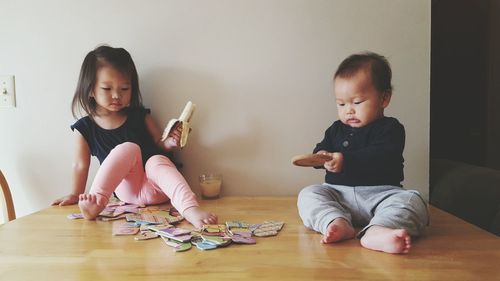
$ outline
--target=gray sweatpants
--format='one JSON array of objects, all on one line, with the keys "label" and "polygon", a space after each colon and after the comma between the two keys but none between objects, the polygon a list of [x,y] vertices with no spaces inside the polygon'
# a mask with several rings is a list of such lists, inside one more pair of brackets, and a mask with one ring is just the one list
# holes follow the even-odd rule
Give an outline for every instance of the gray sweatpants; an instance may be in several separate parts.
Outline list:
[{"label": "gray sweatpants", "polygon": [[329,224],[336,218],[344,218],[355,227],[364,227],[357,235],[359,239],[371,225],[378,225],[393,229],[407,229],[411,236],[418,236],[422,234],[428,224],[428,215],[427,204],[416,190],[407,190],[397,186],[384,185],[380,186],[344,186],[325,183],[306,187],[299,193],[297,205],[299,213],[305,226],[321,233],[325,234]]}]

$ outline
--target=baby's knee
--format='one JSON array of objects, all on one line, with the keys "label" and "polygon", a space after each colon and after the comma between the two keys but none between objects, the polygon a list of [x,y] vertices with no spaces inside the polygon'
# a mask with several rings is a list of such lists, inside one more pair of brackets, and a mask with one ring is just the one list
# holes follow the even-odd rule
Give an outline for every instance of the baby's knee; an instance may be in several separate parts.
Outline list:
[{"label": "baby's knee", "polygon": [[425,230],[425,229],[428,224],[429,220],[428,208],[427,204],[418,192],[414,191],[408,191],[407,194],[406,208],[405,209],[407,212],[408,221],[412,227],[409,228],[410,234],[413,236],[418,236],[422,234]]},{"label": "baby's knee", "polygon": [[323,193],[324,187],[321,185],[311,185],[304,188],[300,191],[298,195],[297,202],[298,206],[300,207],[304,205],[308,205],[310,202],[310,200],[313,200]]},{"label": "baby's knee", "polygon": [[414,211],[418,221],[418,226],[420,233],[429,224],[429,220],[428,205],[420,195],[421,194],[415,193],[414,195],[409,202],[409,203],[412,207]]},{"label": "baby's knee", "polygon": [[302,198],[307,197],[316,192],[317,192],[318,188],[317,185],[312,185],[304,188],[299,192],[298,197],[299,200],[304,199]]}]

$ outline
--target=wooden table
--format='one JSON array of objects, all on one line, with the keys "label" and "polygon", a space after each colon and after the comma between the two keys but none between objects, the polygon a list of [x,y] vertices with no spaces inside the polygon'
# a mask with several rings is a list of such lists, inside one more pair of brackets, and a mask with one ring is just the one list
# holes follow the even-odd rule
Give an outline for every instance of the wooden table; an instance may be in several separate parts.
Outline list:
[{"label": "wooden table", "polygon": [[463,280],[500,280],[500,238],[480,229],[436,208],[431,207],[431,225],[426,236],[414,242],[412,250],[409,255],[394,255],[363,249],[357,240],[328,245],[319,244],[320,235],[305,228],[298,217],[295,197],[226,197],[218,200],[202,201],[202,207],[217,213],[221,222],[239,219],[253,224],[268,220],[282,220],[287,223],[277,237],[257,238],[256,245],[235,245],[211,251],[201,251],[195,248],[187,252],[174,252],[159,239],[136,242],[131,236],[111,236],[112,222],[73,220],[66,219],[67,214],[78,212],[77,206],[51,207],[0,226],[0,280],[214,280]]}]

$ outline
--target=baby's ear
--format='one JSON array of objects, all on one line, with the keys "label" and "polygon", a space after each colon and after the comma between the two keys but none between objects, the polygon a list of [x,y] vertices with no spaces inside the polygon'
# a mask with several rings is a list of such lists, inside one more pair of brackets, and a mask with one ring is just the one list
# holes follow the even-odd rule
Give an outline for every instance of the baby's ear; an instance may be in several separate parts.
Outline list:
[{"label": "baby's ear", "polygon": [[385,91],[382,95],[382,107],[385,108],[389,105],[392,95],[392,92],[390,91]]}]

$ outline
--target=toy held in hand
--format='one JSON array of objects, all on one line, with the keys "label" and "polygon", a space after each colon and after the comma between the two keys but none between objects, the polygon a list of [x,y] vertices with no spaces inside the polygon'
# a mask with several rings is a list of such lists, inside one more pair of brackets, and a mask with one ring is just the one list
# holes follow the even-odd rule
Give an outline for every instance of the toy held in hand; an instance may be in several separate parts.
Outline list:
[{"label": "toy held in hand", "polygon": [[188,136],[189,135],[190,127],[189,123],[194,112],[196,105],[189,101],[186,105],[179,118],[180,119],[171,119],[168,123],[164,130],[161,140],[165,141],[171,132],[176,126],[176,124],[180,122],[181,131],[180,144],[181,149],[186,145]]},{"label": "toy held in hand", "polygon": [[310,167],[316,167],[323,166],[325,162],[333,160],[332,156],[323,154],[302,154],[304,155],[300,155],[294,156],[291,160],[293,164],[297,166]]}]

